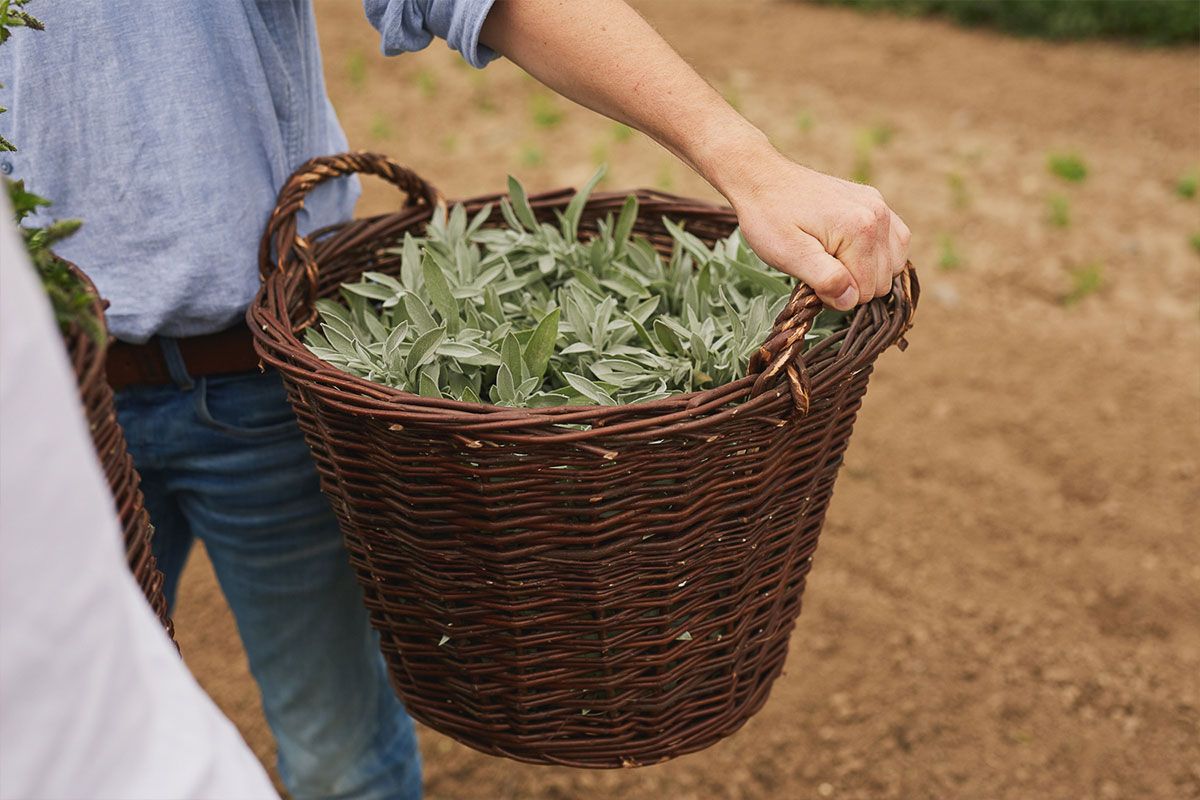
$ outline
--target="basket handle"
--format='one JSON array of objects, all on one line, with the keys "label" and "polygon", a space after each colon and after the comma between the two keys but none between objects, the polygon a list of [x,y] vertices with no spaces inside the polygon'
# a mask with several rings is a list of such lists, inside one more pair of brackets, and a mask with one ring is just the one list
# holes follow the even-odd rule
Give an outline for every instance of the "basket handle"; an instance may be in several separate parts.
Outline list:
[{"label": "basket handle", "polygon": [[298,263],[303,266],[307,282],[307,302],[310,308],[317,297],[318,270],[309,241],[297,233],[297,215],[304,207],[306,197],[317,185],[336,178],[356,174],[366,174],[381,177],[405,193],[404,208],[429,207],[445,207],[445,200],[437,189],[414,172],[383,155],[366,152],[314,157],[301,165],[289,178],[280,191],[276,206],[272,212],[260,243],[259,254],[260,276],[265,280],[273,271],[286,272],[291,265]]},{"label": "basket handle", "polygon": [[[803,283],[797,283],[787,304],[777,317],[764,342],[751,357],[747,372],[748,376],[756,376],[750,396],[754,398],[776,385],[782,378],[786,377],[796,413],[803,416],[808,413],[811,382],[803,357],[804,340],[823,304],[812,288]],[[896,304],[895,313],[901,315],[901,326],[896,340],[902,341],[903,334],[911,327],[918,293],[915,271],[911,262],[907,262],[903,270],[893,279],[892,290],[884,301],[891,300]]]}]

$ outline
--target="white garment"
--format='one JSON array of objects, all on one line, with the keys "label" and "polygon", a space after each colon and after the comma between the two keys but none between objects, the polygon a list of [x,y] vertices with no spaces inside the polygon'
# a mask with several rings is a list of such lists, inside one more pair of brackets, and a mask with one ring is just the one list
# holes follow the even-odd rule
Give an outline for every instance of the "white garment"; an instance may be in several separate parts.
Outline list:
[{"label": "white garment", "polygon": [[15,231],[7,198],[0,196],[0,798],[40,799],[278,798],[268,778],[235,729],[198,686],[177,655],[128,570],[113,505],[89,438],[74,382],[50,308]]}]

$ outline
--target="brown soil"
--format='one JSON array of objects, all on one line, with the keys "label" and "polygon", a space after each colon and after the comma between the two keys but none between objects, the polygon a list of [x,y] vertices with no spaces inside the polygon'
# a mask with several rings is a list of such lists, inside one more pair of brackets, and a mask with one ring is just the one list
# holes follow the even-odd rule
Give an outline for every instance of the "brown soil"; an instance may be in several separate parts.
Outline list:
[{"label": "brown soil", "polygon": [[[1200,202],[1176,196],[1173,182],[1200,162],[1200,56],[1195,49],[1147,51],[1111,44],[1054,45],[956,29],[945,25],[782,2],[674,1],[639,4],[666,37],[791,155],[821,170],[850,175],[862,131],[886,125],[893,135],[871,155],[872,178],[911,226],[926,293],[909,351],[883,356],[839,483],[785,675],[764,710],[735,736],[704,753],[640,771],[600,772],[532,767],[480,755],[431,732],[423,732],[429,798],[670,798],[1200,798],[1200,585],[1195,520],[1200,517],[1200,258],[1187,241],[1200,230]],[[506,62],[479,73],[462,68],[440,44],[418,55],[386,60],[356,5],[318,0],[330,89],[354,147],[385,151],[416,167],[452,197],[497,190],[511,171],[535,189],[582,182],[600,159],[611,163],[609,188],[653,184],[686,194],[711,196],[711,190],[641,135],[622,142],[609,122],[559,100],[562,123],[538,128],[530,109],[539,87]],[[189,665],[266,761],[272,748],[226,607],[202,557],[187,574],[177,619],[179,640]],[[1082,184],[1066,184],[1045,168],[1049,151],[1078,151],[1091,171]],[[1076,270],[1099,268],[1100,290],[1068,303]],[[1048,222],[1049,196],[1067,197],[1072,222],[1064,229]],[[386,187],[370,185],[363,206],[377,212],[394,202]],[[962,265],[942,270],[945,237],[951,237]]]}]

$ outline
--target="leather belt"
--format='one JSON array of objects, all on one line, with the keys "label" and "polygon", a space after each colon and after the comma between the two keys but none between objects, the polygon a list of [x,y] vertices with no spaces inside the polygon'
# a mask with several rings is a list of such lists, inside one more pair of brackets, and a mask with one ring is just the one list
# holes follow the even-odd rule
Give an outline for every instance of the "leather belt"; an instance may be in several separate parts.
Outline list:
[{"label": "leather belt", "polygon": [[[193,377],[253,371],[259,369],[259,358],[253,347],[252,335],[244,323],[226,330],[207,335],[175,339],[188,374]],[[109,383],[115,391],[134,385],[161,385],[173,382],[160,339],[157,335],[141,345],[115,341],[108,347],[106,367]]]}]

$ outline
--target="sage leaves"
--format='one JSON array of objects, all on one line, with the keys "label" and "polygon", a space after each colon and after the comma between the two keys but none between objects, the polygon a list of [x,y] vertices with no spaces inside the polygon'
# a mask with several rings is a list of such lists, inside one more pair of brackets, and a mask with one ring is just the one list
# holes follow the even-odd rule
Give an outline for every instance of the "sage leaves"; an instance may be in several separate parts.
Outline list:
[{"label": "sage leaves", "polygon": [[[617,215],[589,223],[588,236],[579,238],[586,204],[602,170],[549,222],[539,218],[520,183],[509,178],[509,195],[498,203],[502,227],[485,227],[496,211],[490,204],[469,218],[464,206],[435,212],[422,237],[407,233],[389,253],[395,266],[387,272],[363,272],[361,280],[341,286],[340,301],[318,300],[318,323],[306,332],[306,344],[316,356],[353,375],[426,396],[521,407],[578,404],[614,405],[646,401],[726,383],[744,375],[750,357],[785,304],[790,286],[747,247],[737,232],[711,246],[670,219],[663,222],[674,243],[670,257],[661,256],[646,239],[632,234],[638,213],[637,199],[630,195]],[[847,315],[824,310],[809,337],[810,344],[847,325]]]}]

